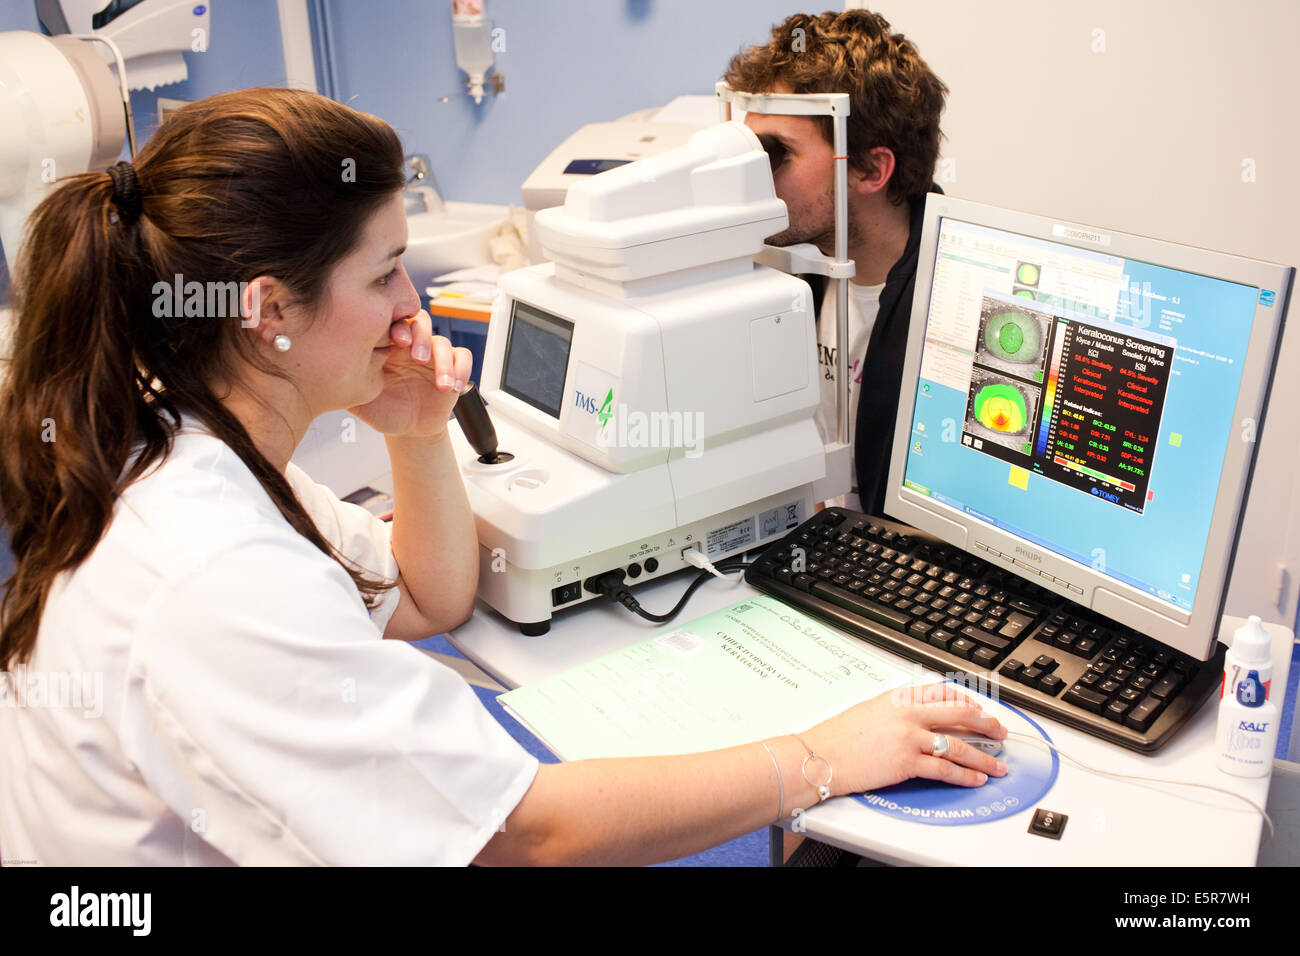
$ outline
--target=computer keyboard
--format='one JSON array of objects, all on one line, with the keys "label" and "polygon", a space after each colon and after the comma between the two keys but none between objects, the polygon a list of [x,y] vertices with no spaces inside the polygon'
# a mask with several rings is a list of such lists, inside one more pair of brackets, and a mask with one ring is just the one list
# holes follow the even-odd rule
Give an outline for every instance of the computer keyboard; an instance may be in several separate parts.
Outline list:
[{"label": "computer keyboard", "polygon": [[752,586],[858,637],[942,673],[958,672],[975,678],[974,686],[1009,702],[1133,750],[1151,753],[1166,744],[1219,684],[1225,647],[1218,643],[1212,660],[1201,663],[993,564],[902,523],[840,508],[826,508],[767,548],[744,576]]}]

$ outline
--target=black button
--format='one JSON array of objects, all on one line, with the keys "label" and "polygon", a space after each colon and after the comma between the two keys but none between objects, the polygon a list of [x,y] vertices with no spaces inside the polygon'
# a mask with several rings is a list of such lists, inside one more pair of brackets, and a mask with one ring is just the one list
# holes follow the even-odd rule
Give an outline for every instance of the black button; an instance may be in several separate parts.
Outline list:
[{"label": "black button", "polygon": [[1093,713],[1101,713],[1108,700],[1107,696],[1076,684],[1067,691],[1063,699],[1067,702],[1081,707]]},{"label": "black button", "polygon": [[952,631],[939,628],[930,632],[927,639],[930,644],[944,650],[948,650],[949,646],[956,636]]},{"label": "black button", "polygon": [[1117,699],[1108,704],[1103,712],[1103,716],[1116,722],[1121,722],[1131,706],[1128,702]]},{"label": "black button", "polygon": [[967,625],[962,628],[960,632],[963,637],[1000,653],[1005,651],[1011,646],[1011,642],[990,632],[981,630],[973,626]]},{"label": "black button", "polygon": [[1124,718],[1124,724],[1131,728],[1144,732],[1151,726],[1165,703],[1157,698],[1148,696],[1140,703],[1134,706]]},{"label": "black button", "polygon": [[553,607],[557,607],[581,597],[582,592],[581,583],[576,581],[569,584],[563,585],[552,589],[553,599]]},{"label": "black button", "polygon": [[957,656],[965,659],[969,659],[970,655],[977,645],[972,641],[963,637],[958,637],[949,644],[949,652]]},{"label": "black button", "polygon": [[1158,681],[1150,691],[1151,696],[1155,697],[1161,700],[1166,700],[1175,694],[1181,683],[1181,678],[1175,674],[1171,674]]},{"label": "black button", "polygon": [[1065,682],[1058,676],[1054,674],[1048,674],[1039,679],[1038,684],[1038,689],[1052,696],[1058,694],[1065,685]]},{"label": "black button", "polygon": [[1027,832],[1058,840],[1061,838],[1065,824],[1068,820],[1068,816],[1054,811],[1038,808],[1035,812]]}]

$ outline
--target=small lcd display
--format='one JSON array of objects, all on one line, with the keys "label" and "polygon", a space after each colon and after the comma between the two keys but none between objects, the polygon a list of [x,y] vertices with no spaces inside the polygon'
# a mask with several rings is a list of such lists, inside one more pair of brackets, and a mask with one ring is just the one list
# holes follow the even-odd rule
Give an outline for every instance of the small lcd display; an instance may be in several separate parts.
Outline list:
[{"label": "small lcd display", "polygon": [[515,300],[505,353],[502,388],[507,393],[558,419],[564,390],[573,329],[573,323]]},{"label": "small lcd display", "polygon": [[594,175],[628,164],[631,160],[621,159],[574,159],[563,170],[564,175]]}]

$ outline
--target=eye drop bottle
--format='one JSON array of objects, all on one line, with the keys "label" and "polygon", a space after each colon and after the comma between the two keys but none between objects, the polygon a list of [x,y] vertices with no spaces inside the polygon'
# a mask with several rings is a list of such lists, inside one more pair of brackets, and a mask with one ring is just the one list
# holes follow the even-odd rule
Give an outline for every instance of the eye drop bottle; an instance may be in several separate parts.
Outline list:
[{"label": "eye drop bottle", "polygon": [[1279,715],[1277,705],[1266,698],[1266,689],[1257,671],[1252,669],[1237,683],[1235,696],[1224,696],[1220,705],[1217,742],[1218,746],[1218,766],[1223,772],[1244,777],[1265,777],[1271,772],[1278,736]]}]

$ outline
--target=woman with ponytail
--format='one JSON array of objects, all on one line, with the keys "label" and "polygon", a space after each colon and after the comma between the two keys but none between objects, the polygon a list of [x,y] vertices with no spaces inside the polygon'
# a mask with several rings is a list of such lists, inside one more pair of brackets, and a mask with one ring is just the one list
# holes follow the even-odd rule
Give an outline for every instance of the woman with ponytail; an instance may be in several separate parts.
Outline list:
[{"label": "woman with ponytail", "polygon": [[[470,371],[470,353],[434,336],[400,260],[406,243],[401,144],[386,123],[311,93],[263,88],[214,96],[173,113],[132,163],[67,179],[33,213],[14,277],[15,331],[0,403],[0,507],[15,559],[0,615],[0,765],[0,848],[5,858],[46,864],[639,862],[680,856],[757,828],[820,798],[800,774],[810,746],[833,772],[833,793],[865,789],[919,774],[976,786],[1000,765],[954,738],[944,760],[933,726],[963,726],[1001,737],[997,723],[943,690],[912,707],[872,700],[805,733],[727,750],[673,758],[585,761],[541,768],[490,717],[457,674],[402,644],[459,625],[472,613],[478,562],[473,520],[446,432],[450,410]],[[344,407],[386,436],[396,505],[391,526],[336,498],[289,461],[311,420]]]}]

